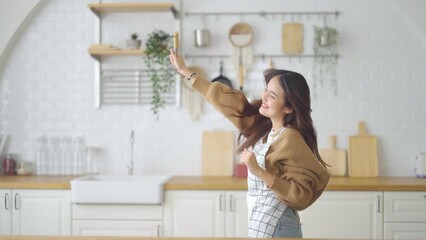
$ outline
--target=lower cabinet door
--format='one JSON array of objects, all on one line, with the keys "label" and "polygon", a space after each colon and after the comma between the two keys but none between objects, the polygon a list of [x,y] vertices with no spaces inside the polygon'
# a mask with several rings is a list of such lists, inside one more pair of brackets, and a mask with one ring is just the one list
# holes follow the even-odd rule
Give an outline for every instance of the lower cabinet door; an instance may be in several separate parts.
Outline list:
[{"label": "lower cabinet door", "polygon": [[11,194],[12,196],[11,190],[6,190],[0,189],[0,235],[11,235],[12,223],[12,213]]},{"label": "lower cabinet door", "polygon": [[165,237],[225,237],[225,191],[181,191],[166,191],[164,225],[165,223]]},{"label": "lower cabinet door", "polygon": [[11,202],[12,214],[12,235],[61,235],[63,236],[70,235],[71,231],[71,209],[70,194],[69,190],[13,190],[12,193],[13,201]]},{"label": "lower cabinet door", "polygon": [[247,238],[248,236],[248,218],[247,195],[247,191],[227,191],[226,194],[227,205],[226,220],[226,237],[230,237]]},{"label": "lower cabinet door", "polygon": [[303,211],[299,212],[301,218],[303,238],[325,238],[348,239],[382,239],[383,233],[383,192],[345,191],[328,191],[323,193],[321,197],[310,207]]},{"label": "lower cabinet door", "polygon": [[424,240],[426,237],[426,223],[385,223],[384,226],[384,239],[394,239],[415,240]]},{"label": "lower cabinet door", "polygon": [[73,220],[73,236],[133,236],[154,237],[158,237],[162,236],[162,221],[139,221],[115,220],[111,221],[107,220]]},{"label": "lower cabinet door", "polygon": [[166,191],[165,203],[164,222],[165,227],[164,232],[165,237],[234,237],[247,238],[248,218],[246,195],[247,191],[211,191],[197,190],[191,191],[177,190],[175,191]]}]

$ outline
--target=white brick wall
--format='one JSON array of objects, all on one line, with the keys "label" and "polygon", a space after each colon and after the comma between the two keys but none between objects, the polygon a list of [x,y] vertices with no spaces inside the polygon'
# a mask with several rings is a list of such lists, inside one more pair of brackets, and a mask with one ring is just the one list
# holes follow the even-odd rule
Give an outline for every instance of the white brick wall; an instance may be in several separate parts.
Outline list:
[{"label": "white brick wall", "polygon": [[[233,130],[232,126],[210,106],[206,105],[200,121],[192,122],[185,110],[169,106],[162,112],[158,122],[150,111],[150,106],[106,106],[99,109],[93,108],[94,98],[94,61],[87,53],[87,49],[94,41],[94,16],[86,6],[92,0],[49,0],[22,33],[0,72],[1,81],[7,68],[11,80],[9,114],[1,116],[2,120],[9,120],[8,129],[1,129],[11,134],[10,152],[18,153],[20,159],[32,161],[34,157],[34,140],[40,136],[83,136],[89,146],[99,147],[103,150],[97,157],[101,173],[124,174],[126,164],[130,156],[129,134],[131,130],[135,130],[135,174],[156,173],[178,175],[201,175],[201,133],[205,130],[220,129]],[[367,2],[354,0],[305,0],[301,1],[251,0],[183,0],[183,8],[187,11],[310,11],[337,10],[342,12],[337,21],[329,20],[328,24],[339,30],[339,59],[337,71],[338,94],[334,95],[329,83],[316,89],[317,97],[313,99],[313,117],[318,131],[320,148],[326,147],[328,135],[337,134],[339,148],[348,148],[348,136],[357,133],[357,122],[365,119],[369,133],[379,136],[379,170],[381,176],[413,176],[413,155],[426,150],[426,60],[426,18],[420,9],[426,9],[426,1],[376,0]],[[182,23],[182,50],[189,54],[230,53],[231,47],[227,40],[227,33],[231,25],[241,20],[249,22],[254,28],[256,34],[253,49],[255,53],[281,54],[281,23],[291,21],[289,17],[263,18],[255,16],[206,17],[205,26],[212,31],[212,46],[206,50],[193,47],[193,29],[202,27],[199,17],[184,17]],[[174,26],[171,14],[132,14],[111,14],[103,17],[103,40],[124,47],[124,39],[134,30],[144,39],[149,32],[156,28],[172,31]],[[251,96],[258,96],[263,87],[260,72],[268,66],[268,61],[257,59],[246,80],[246,89]],[[312,87],[312,59],[277,59],[274,66],[302,72]],[[117,68],[124,65],[128,68],[141,67],[143,62],[139,57],[105,58],[104,67]],[[197,65],[204,68],[209,79],[218,76],[219,61],[215,59],[188,60],[188,65]],[[302,18],[301,22],[305,24],[305,53],[312,53],[312,25],[322,25],[314,18],[309,20]],[[236,69],[225,59],[225,74],[237,85]]]}]

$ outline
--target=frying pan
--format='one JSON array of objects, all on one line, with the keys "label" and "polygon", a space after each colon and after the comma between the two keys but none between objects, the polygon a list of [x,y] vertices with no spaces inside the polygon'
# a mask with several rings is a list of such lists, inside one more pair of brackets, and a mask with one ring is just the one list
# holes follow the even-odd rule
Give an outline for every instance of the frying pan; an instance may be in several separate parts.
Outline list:
[{"label": "frying pan", "polygon": [[220,65],[220,75],[212,80],[212,82],[216,82],[217,81],[228,86],[229,86],[232,90],[233,86],[230,80],[224,76],[222,75],[223,71],[223,63],[221,60]]}]

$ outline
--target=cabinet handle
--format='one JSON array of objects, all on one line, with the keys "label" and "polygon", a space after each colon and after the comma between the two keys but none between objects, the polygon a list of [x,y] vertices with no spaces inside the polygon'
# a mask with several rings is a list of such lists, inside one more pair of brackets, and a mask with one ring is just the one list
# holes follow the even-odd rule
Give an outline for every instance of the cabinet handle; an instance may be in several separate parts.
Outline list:
[{"label": "cabinet handle", "polygon": [[161,226],[159,225],[157,225],[157,237],[160,237],[160,230]]},{"label": "cabinet handle", "polygon": [[223,194],[220,194],[219,199],[219,210],[222,211],[223,211]]},{"label": "cabinet handle", "polygon": [[381,197],[379,196],[377,196],[377,213],[380,213],[381,212],[380,208],[381,206],[380,201]]},{"label": "cabinet handle", "polygon": [[230,207],[230,212],[233,212],[234,208],[233,210],[233,195],[230,195],[230,205],[229,209]]},{"label": "cabinet handle", "polygon": [[9,210],[9,203],[8,205],[9,201],[8,203],[9,195],[7,192],[5,195],[5,203],[4,201],[5,206],[4,204],[5,210]]},{"label": "cabinet handle", "polygon": [[15,210],[19,210],[18,207],[18,201],[19,195],[17,192],[15,195],[14,206]]}]

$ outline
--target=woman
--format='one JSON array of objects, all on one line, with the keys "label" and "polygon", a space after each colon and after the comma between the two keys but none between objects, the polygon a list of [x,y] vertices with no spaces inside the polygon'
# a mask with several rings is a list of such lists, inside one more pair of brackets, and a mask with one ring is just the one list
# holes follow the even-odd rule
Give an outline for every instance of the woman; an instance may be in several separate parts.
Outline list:
[{"label": "woman", "polygon": [[322,194],[330,178],[330,173],[326,170],[326,165],[319,155],[316,134],[310,113],[310,92],[306,81],[302,75],[291,71],[271,69],[265,71],[264,75],[267,86],[260,100],[249,103],[245,96],[239,91],[233,90],[227,86],[218,82],[212,83],[201,78],[187,68],[182,58],[170,50],[170,60],[178,72],[185,77],[185,81],[190,81],[193,88],[198,91],[240,130],[240,137],[246,139],[239,147],[241,161],[246,164],[248,171],[248,194],[247,199],[249,210],[249,237],[260,238],[280,237],[284,238],[301,238],[302,234],[300,221],[297,211],[307,208]]}]

